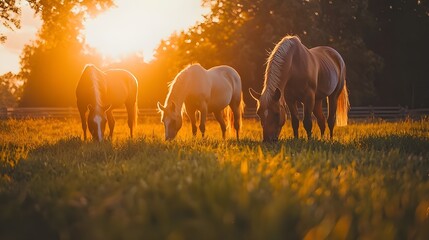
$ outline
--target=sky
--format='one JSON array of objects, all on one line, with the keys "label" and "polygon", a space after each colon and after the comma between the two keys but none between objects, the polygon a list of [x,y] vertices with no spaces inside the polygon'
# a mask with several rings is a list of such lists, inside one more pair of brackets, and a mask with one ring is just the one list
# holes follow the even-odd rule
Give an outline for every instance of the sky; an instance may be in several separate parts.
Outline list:
[{"label": "sky", "polygon": [[[96,49],[105,57],[118,58],[130,53],[137,52],[143,55],[146,62],[152,59],[154,50],[157,46],[161,39],[167,38],[172,32],[183,30],[193,25],[198,21],[203,21],[203,14],[209,13],[207,8],[201,8],[201,0],[145,0],[141,1],[129,0],[116,0],[116,6],[99,15],[94,19],[90,19],[84,24],[86,28],[84,32],[87,44]],[[6,42],[0,45],[0,75],[10,71],[15,73],[19,72],[19,57],[24,46],[36,38],[36,34],[42,23],[41,20],[34,16],[32,9],[23,1],[21,24],[21,29],[13,31],[5,31],[8,38]]]},{"label": "sky", "polygon": [[15,73],[19,72],[19,57],[24,46],[26,44],[30,43],[31,40],[35,40],[37,31],[41,27],[42,23],[40,19],[34,16],[34,11],[29,7],[27,2],[23,1],[21,21],[21,28],[15,31],[9,30],[5,30],[4,26],[0,25],[2,32],[6,34],[7,38],[6,42],[0,45],[0,75],[10,71]]}]

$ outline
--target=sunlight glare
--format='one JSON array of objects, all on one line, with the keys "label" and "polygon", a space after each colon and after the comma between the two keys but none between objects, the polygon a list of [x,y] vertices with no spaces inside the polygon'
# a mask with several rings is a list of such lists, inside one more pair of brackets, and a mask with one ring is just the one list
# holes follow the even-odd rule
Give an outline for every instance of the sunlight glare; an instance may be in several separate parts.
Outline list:
[{"label": "sunlight glare", "polygon": [[153,54],[161,39],[166,38],[175,31],[179,31],[189,27],[203,19],[202,15],[207,13],[207,9],[201,8],[199,0],[179,0],[173,1],[169,0],[145,1],[119,0],[116,7],[109,10],[94,19],[90,19],[84,23],[85,29],[83,34],[86,38],[86,42],[89,46],[94,48],[105,57],[116,59],[135,53],[143,54],[145,62],[147,62],[153,59]]}]

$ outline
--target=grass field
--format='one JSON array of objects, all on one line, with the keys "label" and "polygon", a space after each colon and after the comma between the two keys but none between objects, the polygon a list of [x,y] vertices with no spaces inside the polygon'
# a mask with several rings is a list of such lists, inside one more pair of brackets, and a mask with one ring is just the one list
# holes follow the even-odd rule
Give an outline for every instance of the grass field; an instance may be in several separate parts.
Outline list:
[{"label": "grass field", "polygon": [[[114,138],[111,142],[97,143],[81,141],[80,123],[76,120],[0,120],[0,239],[258,239],[429,239],[429,119],[419,121],[356,123],[337,129],[333,141],[325,139],[291,139],[292,133],[289,122],[283,130],[280,142],[275,144],[260,144],[261,130],[258,121],[245,120],[240,142],[233,140],[233,133],[226,141],[222,140],[218,125],[213,122],[207,124],[207,138],[192,138],[189,123],[185,123],[176,140],[169,142],[163,142],[163,126],[156,121],[140,120],[135,140],[129,140],[125,120],[118,120]],[[315,127],[314,136],[321,135]],[[304,136],[302,125],[300,135]]]}]

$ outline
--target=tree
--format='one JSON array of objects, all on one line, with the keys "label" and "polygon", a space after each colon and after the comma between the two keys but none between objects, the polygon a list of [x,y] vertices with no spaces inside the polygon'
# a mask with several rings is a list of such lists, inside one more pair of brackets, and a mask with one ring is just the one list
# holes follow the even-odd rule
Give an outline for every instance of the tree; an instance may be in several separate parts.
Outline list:
[{"label": "tree", "polygon": [[90,15],[100,11],[111,4],[111,0],[98,0],[86,1],[74,0],[68,1],[53,0],[49,1],[33,1],[32,6],[41,17],[43,21],[43,25],[38,35],[38,39],[25,47],[21,56],[21,70],[20,75],[25,81],[23,96],[20,105],[25,106],[37,107],[42,106],[75,106],[74,90],[84,65],[88,63],[92,63],[99,64],[101,60],[95,55],[91,53],[90,49],[85,49],[85,44],[80,37],[80,33],[84,19]]},{"label": "tree", "polygon": [[385,67],[376,82],[376,87],[381,97],[381,104],[397,105],[399,104],[408,106],[412,108],[417,107],[429,107],[429,80],[428,82],[429,69],[427,66],[427,56],[429,53],[429,1],[425,0],[415,1],[396,0],[392,1],[384,0],[378,1],[370,1],[369,8],[371,13],[375,16],[378,27],[373,31],[366,32],[366,41],[371,49],[384,58],[385,63]]},{"label": "tree", "polygon": [[369,0],[359,1],[352,0],[342,1],[336,1],[322,0],[320,3],[320,12],[319,27],[323,32],[325,44],[333,47],[341,53],[346,63],[347,69],[347,82],[350,93],[350,101],[353,106],[366,105],[373,104],[379,101],[375,87],[375,83],[384,66],[383,59],[367,46],[365,39],[367,32],[374,31],[377,27],[375,17],[369,12],[368,8]]},{"label": "tree", "polygon": [[[41,14],[42,19],[45,23],[49,22],[53,22],[58,19],[53,16],[58,14],[57,7],[61,5],[68,5],[72,6],[71,10],[76,13],[81,12],[92,15],[97,14],[100,10],[105,9],[109,7],[113,4],[113,0],[88,0],[84,1],[74,0],[69,1],[53,0],[26,0],[30,5],[36,12],[36,14]],[[20,24],[21,6],[22,0],[2,0],[0,3],[0,19],[2,24],[5,28],[13,30],[20,28]],[[6,40],[6,36],[2,33],[0,33],[0,44]]]},{"label": "tree", "polygon": [[10,72],[9,72],[1,76],[0,77],[0,108],[9,107],[13,107],[17,106],[19,100],[21,95],[21,91],[22,89],[21,87],[22,83],[16,75]]},{"label": "tree", "polygon": [[[2,0],[4,1],[0,1],[0,19],[2,24],[5,28],[13,30],[17,28],[20,28],[20,21],[19,17],[21,13],[21,11],[18,5],[20,1],[14,0]],[[2,43],[6,40],[6,36],[2,33],[0,31],[0,43]]]},{"label": "tree", "polygon": [[320,45],[327,45],[336,48],[344,58],[348,69],[348,80],[352,105],[365,105],[375,100],[375,90],[374,85],[375,79],[382,66],[382,61],[375,53],[368,49],[363,39],[363,33],[369,29],[374,28],[373,20],[368,12],[368,0],[364,1],[349,0],[345,1],[268,0],[204,0],[203,4],[211,9],[205,20],[187,31],[176,34],[160,45],[157,52],[159,61],[170,59],[171,66],[183,66],[192,62],[200,62],[203,66],[208,67],[220,64],[228,64],[237,69],[243,80],[243,90],[247,105],[253,105],[254,101],[249,96],[246,89],[250,87],[262,89],[266,60],[269,52],[279,40],[288,34],[299,36],[304,44],[309,47]]}]

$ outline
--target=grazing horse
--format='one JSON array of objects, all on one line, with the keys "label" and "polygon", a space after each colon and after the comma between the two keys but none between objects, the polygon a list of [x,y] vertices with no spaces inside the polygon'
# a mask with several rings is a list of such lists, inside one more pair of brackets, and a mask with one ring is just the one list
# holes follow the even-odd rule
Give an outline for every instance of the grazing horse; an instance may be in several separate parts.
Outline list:
[{"label": "grazing horse", "polygon": [[208,113],[212,112],[219,123],[222,131],[222,137],[225,138],[226,126],[223,116],[224,109],[229,105],[230,110],[227,110],[230,130],[234,125],[237,141],[239,138],[239,133],[244,105],[242,98],[242,90],[241,79],[236,70],[228,66],[217,66],[207,70],[198,64],[193,64],[182,70],[169,85],[169,90],[164,105],[158,102],[158,108],[162,115],[161,119],[165,127],[165,140],[171,140],[176,136],[182,125],[182,115],[185,111],[192,123],[192,132],[195,137],[197,133],[196,118],[196,110],[201,112],[199,128],[204,138],[206,117]]},{"label": "grazing horse", "polygon": [[304,116],[303,123],[309,139],[312,135],[312,113],[314,113],[323,138],[325,127],[325,119],[322,109],[322,103],[328,97],[328,125],[330,132],[330,137],[332,140],[335,121],[338,126],[347,125],[349,104],[348,95],[346,84],[346,69],[344,61],[337,51],[327,46],[321,46],[308,49],[303,45],[298,37],[294,36],[285,36],[275,47],[268,59],[265,74],[264,86],[261,95],[252,89],[248,89],[252,96],[258,103],[257,113],[260,118],[263,131],[263,141],[277,141],[286,117],[285,110],[287,105],[291,115],[294,137],[298,139],[298,131],[299,123],[297,105],[300,101],[304,106]]},{"label": "grazing horse", "polygon": [[[112,113],[113,109],[125,104],[128,115],[128,125],[130,129],[130,136],[133,137],[133,130],[136,124],[137,118],[137,95],[138,83],[136,78],[128,71],[121,69],[111,69],[104,72],[90,64],[85,66],[76,88],[77,106],[80,114],[85,141],[87,138],[86,129],[88,128],[94,140],[102,141],[104,137],[104,131],[108,121],[110,131],[109,138],[112,138],[115,122]],[[88,109],[89,111],[87,116]]]}]

